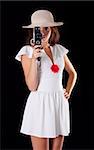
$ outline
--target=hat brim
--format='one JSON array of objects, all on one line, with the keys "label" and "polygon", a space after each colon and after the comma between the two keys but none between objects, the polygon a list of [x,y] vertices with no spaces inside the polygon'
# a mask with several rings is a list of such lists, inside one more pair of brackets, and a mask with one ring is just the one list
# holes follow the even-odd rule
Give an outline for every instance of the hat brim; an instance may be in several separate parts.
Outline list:
[{"label": "hat brim", "polygon": [[60,26],[64,24],[63,22],[51,22],[53,23],[40,24],[31,24],[26,26],[22,26],[22,28],[33,28],[37,26],[42,27],[47,27]]}]

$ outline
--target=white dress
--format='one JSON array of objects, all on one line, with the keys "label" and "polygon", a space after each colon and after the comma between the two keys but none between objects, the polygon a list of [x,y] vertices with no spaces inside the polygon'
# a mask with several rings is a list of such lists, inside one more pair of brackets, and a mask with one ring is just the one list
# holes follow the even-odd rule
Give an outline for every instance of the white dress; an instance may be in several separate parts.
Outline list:
[{"label": "white dress", "polygon": [[[23,118],[21,126],[20,132],[27,135],[31,135],[39,137],[50,138],[54,138],[60,135],[68,136],[70,132],[70,120],[69,107],[69,103],[67,99],[65,98],[63,88],[62,81],[63,77],[64,61],[64,57],[63,59],[64,54],[67,54],[69,50],[67,49],[63,46],[59,44],[56,44],[52,47],[51,45],[51,51],[53,56],[54,62],[55,65],[56,63],[59,67],[59,72],[57,73],[52,72],[52,70],[50,68],[52,64],[51,60],[44,50],[42,48],[41,64],[40,66],[40,61],[36,60],[38,66],[39,80],[39,85],[37,90],[35,91],[31,91],[26,102]],[[15,58],[16,59],[19,61],[21,61],[21,55],[27,55],[30,59],[32,56],[33,49],[31,46],[27,45],[24,45],[18,53]]]}]

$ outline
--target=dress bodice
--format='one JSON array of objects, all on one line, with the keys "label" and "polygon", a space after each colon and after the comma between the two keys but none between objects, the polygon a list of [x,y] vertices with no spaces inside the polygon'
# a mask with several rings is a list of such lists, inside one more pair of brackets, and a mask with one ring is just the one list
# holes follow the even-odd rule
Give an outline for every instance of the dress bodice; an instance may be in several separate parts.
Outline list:
[{"label": "dress bodice", "polygon": [[[52,72],[51,68],[52,64],[52,62],[48,55],[46,53],[44,49],[41,50],[41,59],[40,61],[36,60],[37,61],[39,77],[39,85],[37,90],[40,91],[47,91],[47,90],[49,91],[62,90],[63,86],[62,85],[63,72],[65,64],[64,63],[64,55],[68,53],[68,49],[67,49],[63,46],[59,44],[55,44],[52,48],[52,46],[50,46],[53,58],[54,64],[57,64],[59,67],[59,71],[56,73]],[[25,54],[30,58],[32,58],[33,48],[31,46],[27,45],[23,47],[22,47],[20,51],[18,53],[15,58],[19,61],[21,61],[21,56]]]}]

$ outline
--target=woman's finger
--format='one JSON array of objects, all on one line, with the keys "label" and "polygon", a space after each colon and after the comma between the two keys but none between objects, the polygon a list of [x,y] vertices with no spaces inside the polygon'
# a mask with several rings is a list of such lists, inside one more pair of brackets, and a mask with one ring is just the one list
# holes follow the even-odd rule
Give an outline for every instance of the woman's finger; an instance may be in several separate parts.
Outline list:
[{"label": "woman's finger", "polygon": [[41,57],[42,54],[41,53],[37,53],[36,56],[37,57]]},{"label": "woman's finger", "polygon": [[66,93],[65,91],[64,96],[68,99],[70,96],[67,91]]},{"label": "woman's finger", "polygon": [[43,47],[40,45],[36,45],[35,44],[34,49],[41,49]]},{"label": "woman's finger", "polygon": [[67,91],[65,90],[67,89],[63,88],[64,93]]},{"label": "woman's finger", "polygon": [[30,41],[30,44],[33,48],[34,46],[34,42],[33,37]]},{"label": "woman's finger", "polygon": [[41,49],[37,48],[39,49],[35,49],[36,54],[37,53],[41,52]]},{"label": "woman's finger", "polygon": [[40,49],[35,49],[33,53],[33,55],[35,58],[43,56],[42,55],[42,53]]},{"label": "woman's finger", "polygon": [[66,99],[69,99],[71,97],[69,96],[71,95],[67,94],[65,95],[64,95]]},{"label": "woman's finger", "polygon": [[64,95],[68,95],[68,94],[65,90]]}]

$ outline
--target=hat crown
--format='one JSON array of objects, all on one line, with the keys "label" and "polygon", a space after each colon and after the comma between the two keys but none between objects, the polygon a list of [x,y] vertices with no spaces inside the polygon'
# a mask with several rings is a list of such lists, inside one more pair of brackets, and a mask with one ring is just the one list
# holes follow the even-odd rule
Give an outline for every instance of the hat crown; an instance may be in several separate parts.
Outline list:
[{"label": "hat crown", "polygon": [[54,20],[52,13],[47,10],[38,10],[34,12],[31,17],[31,22],[34,24],[38,24],[43,23],[41,24],[46,23],[52,22],[53,24]]},{"label": "hat crown", "polygon": [[33,28],[37,26],[44,27],[50,27],[48,26],[52,27],[59,26],[63,25],[63,22],[54,22],[54,18],[51,12],[47,10],[38,10],[34,12],[31,17],[31,24],[27,26],[23,26],[23,28]]}]

